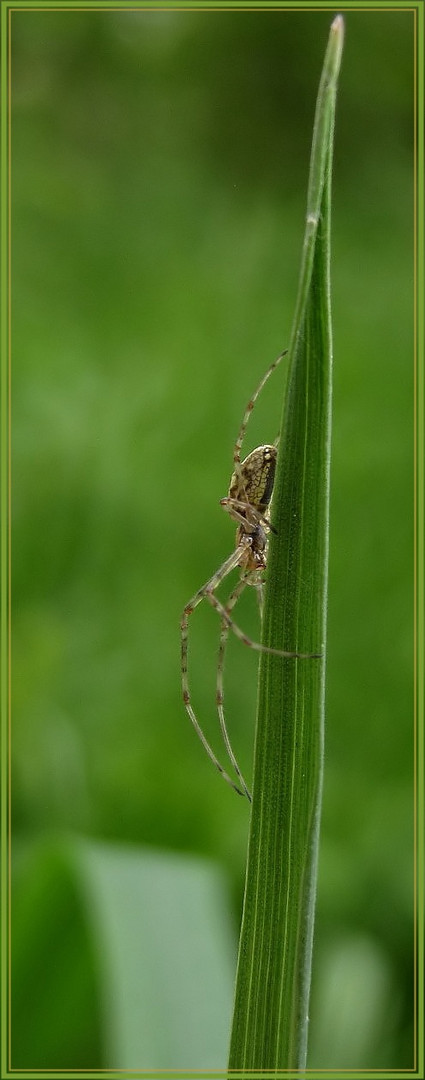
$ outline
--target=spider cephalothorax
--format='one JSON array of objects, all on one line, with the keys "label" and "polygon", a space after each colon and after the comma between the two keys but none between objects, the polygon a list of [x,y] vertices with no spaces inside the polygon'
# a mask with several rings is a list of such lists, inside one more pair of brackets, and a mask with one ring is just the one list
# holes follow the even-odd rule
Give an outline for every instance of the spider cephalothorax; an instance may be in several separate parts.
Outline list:
[{"label": "spider cephalothorax", "polygon": [[[181,619],[181,663],[183,700],[190,719],[208,755],[223,777],[237,793],[252,800],[231,746],[226,725],[223,706],[223,677],[225,650],[230,629],[245,644],[253,649],[291,658],[309,655],[266,647],[246,636],[230,615],[246,585],[253,585],[256,589],[259,606],[262,612],[263,577],[267,564],[268,532],[274,531],[269,518],[278,450],[275,444],[267,444],[257,447],[241,463],[240,454],[250,414],[262,388],[285,354],[281,353],[267,370],[246,408],[233,453],[233,470],[227,496],[221,500],[221,505],[237,523],[235,549],[215,573],[195,594],[186,606]],[[191,703],[187,668],[188,646],[188,618],[203,599],[207,600],[220,616],[221,626],[217,673],[216,704],[223,738],[229,758],[241,787],[237,786],[221,765],[204,734]],[[216,596],[217,588],[230,572],[237,567],[241,570],[239,579],[225,605]]]}]

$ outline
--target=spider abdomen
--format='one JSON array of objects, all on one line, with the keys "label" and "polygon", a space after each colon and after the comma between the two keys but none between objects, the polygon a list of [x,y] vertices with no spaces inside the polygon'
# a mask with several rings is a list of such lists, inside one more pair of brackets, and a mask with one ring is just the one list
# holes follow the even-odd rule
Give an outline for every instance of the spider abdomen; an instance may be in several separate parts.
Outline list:
[{"label": "spider abdomen", "polygon": [[274,445],[265,444],[254,449],[241,463],[237,471],[232,474],[228,494],[228,498],[236,501],[248,503],[261,514],[264,514],[269,504],[272,495],[276,466],[277,450]]}]

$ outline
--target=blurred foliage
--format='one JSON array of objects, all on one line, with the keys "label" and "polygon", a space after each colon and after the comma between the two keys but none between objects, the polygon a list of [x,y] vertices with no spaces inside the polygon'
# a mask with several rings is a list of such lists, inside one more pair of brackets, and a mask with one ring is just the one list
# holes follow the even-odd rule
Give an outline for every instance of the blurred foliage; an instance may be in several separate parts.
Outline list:
[{"label": "blurred foliage", "polygon": [[[16,851],[41,835],[62,833],[212,856],[224,866],[232,890],[235,935],[240,918],[248,807],[220,782],[189,725],[180,701],[179,618],[184,604],[233,547],[233,531],[217,502],[226,492],[235,438],[245,403],[266,367],[288,341],[298,275],[313,109],[331,13],[320,11],[21,11],[12,14],[12,271],[13,819]],[[337,112],[333,231],[333,292],[335,372],[332,484],[326,765],[309,1065],[406,1068],[412,1065],[413,701],[412,651],[413,135],[413,19],[411,11],[348,12],[344,63]],[[235,747],[249,777],[256,692],[256,657],[232,640],[225,674],[228,714]],[[213,704],[218,623],[210,610],[195,613],[191,644],[192,691],[199,718],[219,750]],[[92,1031],[74,1019],[72,1050],[64,1027],[51,1065],[105,1064],[95,1020]],[[276,436],[280,394],[267,387],[252,417],[246,449]],[[34,896],[34,975],[47,963],[52,912]],[[45,1066],[42,1022],[21,1040],[14,1065]],[[242,601],[239,622],[258,638],[254,596]],[[72,893],[56,898],[55,926],[65,919]],[[29,913],[16,964],[30,937]],[[360,1022],[369,996],[373,1024]],[[82,925],[68,946],[78,950]],[[45,1011],[45,1033],[56,1020]]]},{"label": "blurred foliage", "polygon": [[[27,845],[17,844],[13,930],[12,1025],[12,1059],[20,1061],[20,1067],[59,1068],[65,1060],[68,1068],[96,1068],[102,1060],[116,1068],[137,1070],[141,1061],[151,1069],[197,1069],[201,1060],[204,1068],[226,1068],[236,951],[231,932],[227,888],[221,871],[208,860],[131,845],[118,845],[78,838],[52,838]],[[34,995],[34,974],[37,973],[37,990]]]}]

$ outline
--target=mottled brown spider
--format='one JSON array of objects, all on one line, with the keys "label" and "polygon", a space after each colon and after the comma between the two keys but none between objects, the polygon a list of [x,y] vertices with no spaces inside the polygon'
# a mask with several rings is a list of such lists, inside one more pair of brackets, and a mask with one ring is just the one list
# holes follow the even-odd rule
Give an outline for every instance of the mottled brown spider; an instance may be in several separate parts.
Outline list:
[{"label": "mottled brown spider", "polygon": [[[228,734],[224,712],[223,675],[226,646],[230,629],[246,645],[257,651],[272,653],[281,657],[298,658],[312,655],[284,651],[267,647],[250,639],[233,620],[231,613],[245,587],[249,585],[255,587],[261,615],[263,600],[263,575],[267,565],[268,532],[274,531],[269,518],[277,458],[277,444],[267,444],[257,447],[241,463],[240,454],[249,418],[259,394],[287,351],[285,349],[269,367],[247,405],[233,451],[233,470],[227,496],[221,500],[221,506],[237,523],[235,549],[208,581],[199,589],[184,608],[181,623],[181,666],[183,702],[192,723],[209,757],[228,784],[240,795],[245,796],[251,801],[251,796],[233,751]],[[217,669],[216,702],[223,741],[240,786],[233,781],[220,763],[202,730],[192,706],[187,670],[188,648],[188,624],[190,616],[202,600],[207,600],[220,616],[221,626]],[[219,585],[235,567],[240,567],[240,578],[224,605],[215,594]]]}]

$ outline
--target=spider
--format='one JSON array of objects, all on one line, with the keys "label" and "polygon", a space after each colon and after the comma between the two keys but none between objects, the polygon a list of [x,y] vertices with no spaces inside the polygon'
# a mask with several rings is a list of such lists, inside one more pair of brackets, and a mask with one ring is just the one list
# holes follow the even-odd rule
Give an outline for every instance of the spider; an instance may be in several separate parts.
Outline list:
[{"label": "spider", "polygon": [[[285,349],[268,368],[247,405],[233,451],[233,470],[227,496],[220,500],[220,505],[237,523],[235,550],[186,604],[181,621],[181,669],[183,701],[190,720],[210,759],[225,780],[238,795],[245,796],[251,803],[251,794],[245,781],[232,748],[227,729],[224,710],[223,676],[226,647],[230,630],[246,645],[255,650],[289,658],[305,658],[314,655],[285,651],[265,646],[249,638],[233,620],[231,613],[246,586],[255,587],[261,616],[263,604],[263,575],[267,565],[268,532],[274,531],[269,518],[277,458],[277,443],[258,446],[241,462],[241,451],[250,415],[265,384],[287,352]],[[221,626],[217,668],[216,703],[222,736],[228,756],[239,783],[234,782],[219,761],[203,731],[192,706],[188,676],[188,635],[189,617],[203,600],[207,600],[220,616]],[[240,577],[226,603],[222,603],[216,595],[217,588],[235,567],[240,567]]]}]

